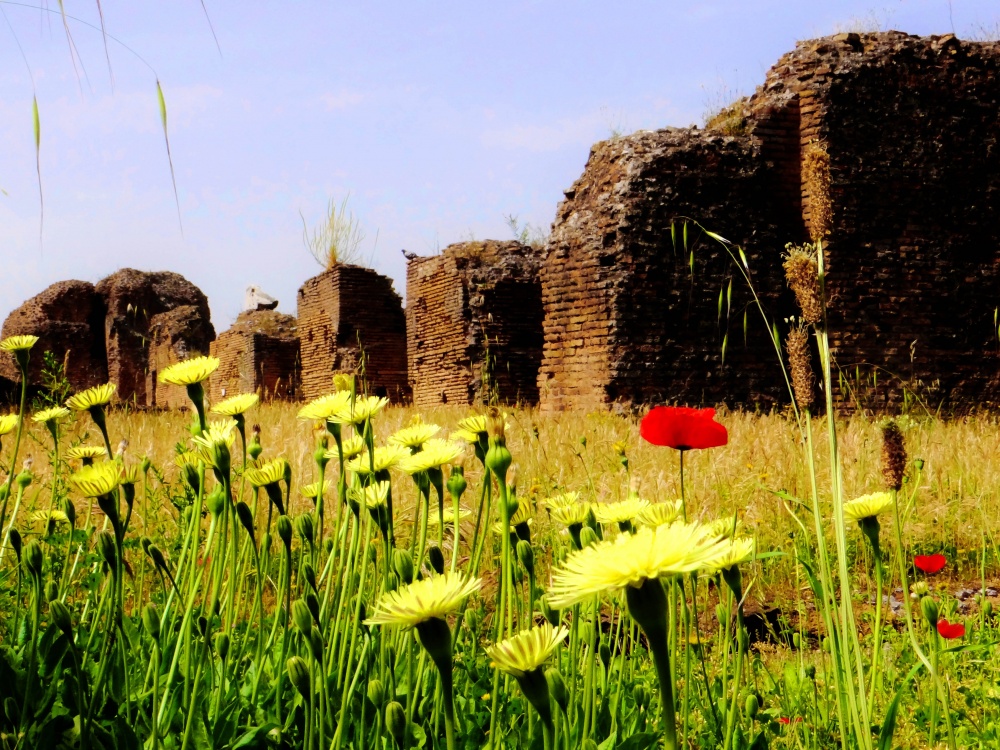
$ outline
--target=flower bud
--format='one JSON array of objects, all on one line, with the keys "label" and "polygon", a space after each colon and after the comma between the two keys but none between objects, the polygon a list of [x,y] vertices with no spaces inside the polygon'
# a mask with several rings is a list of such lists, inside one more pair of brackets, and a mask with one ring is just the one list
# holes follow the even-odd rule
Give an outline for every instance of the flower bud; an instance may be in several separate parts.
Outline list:
[{"label": "flower bud", "polygon": [[396,548],[393,552],[392,564],[396,574],[401,583],[409,585],[413,581],[414,567],[412,557],[408,550],[400,549]]},{"label": "flower bud", "polygon": [[445,565],[444,555],[439,546],[433,545],[428,550],[428,561],[434,571],[439,575],[443,574]]},{"label": "flower bud", "polygon": [[553,627],[558,627],[562,619],[560,611],[552,608],[548,601],[547,597],[542,597],[538,602],[540,612]]},{"label": "flower bud", "polygon": [[280,515],[277,520],[277,529],[279,537],[282,541],[287,549],[291,550],[292,538],[292,523],[290,518],[286,515]]},{"label": "flower bud", "polygon": [[44,593],[46,601],[52,601],[58,599],[58,584],[54,581],[50,580],[45,585],[45,589]]},{"label": "flower bud", "polygon": [[313,591],[308,591],[303,598],[316,624],[320,623],[320,609],[318,599],[316,595]]},{"label": "flower bud", "polygon": [[921,597],[920,602],[921,611],[930,628],[935,628],[939,618],[939,610],[937,601],[930,595]]},{"label": "flower bud", "polygon": [[72,641],[73,637],[72,622],[72,617],[69,607],[64,603],[54,598],[49,603],[49,611],[52,622]]},{"label": "flower bud", "polygon": [[926,581],[921,580],[912,585],[912,589],[913,593],[920,597],[926,596],[930,592],[930,587]]},{"label": "flower bud", "polygon": [[221,632],[215,635],[214,642],[215,649],[221,661],[225,662],[231,645],[231,640],[229,634],[225,632]]},{"label": "flower bud", "polygon": [[386,728],[397,744],[398,747],[402,747],[405,740],[406,730],[406,718],[403,706],[398,701],[392,701],[385,707],[385,720]]},{"label": "flower bud", "polygon": [[563,678],[562,673],[554,667],[549,667],[545,672],[545,680],[549,685],[549,695],[564,712],[569,704],[569,692],[566,688],[566,682]]},{"label": "flower bud", "polygon": [[252,512],[247,504],[243,501],[239,501],[236,505],[236,514],[240,522],[250,537],[254,537],[254,522]]},{"label": "flower bud", "polygon": [[66,498],[63,504],[63,509],[71,528],[75,528],[76,515],[76,511],[74,503],[70,499]]},{"label": "flower bud", "polygon": [[313,628],[313,618],[306,603],[301,600],[294,600],[291,606],[293,619],[297,627],[304,636],[308,638]]},{"label": "flower bud", "polygon": [[467,487],[467,482],[464,476],[464,468],[460,466],[452,466],[447,484],[447,488],[452,497],[456,500],[460,500]]},{"label": "flower bud", "polygon": [[530,575],[534,575],[534,560],[532,547],[527,541],[519,540],[516,546],[516,554],[520,563]]},{"label": "flower bud", "polygon": [[160,616],[155,605],[151,603],[145,606],[142,612],[142,620],[144,628],[149,636],[154,640],[158,640],[160,635]]},{"label": "flower bud", "polygon": [[145,475],[149,470],[151,466],[151,460],[145,455],[140,462],[140,472]]},{"label": "flower bud", "polygon": [[310,652],[317,663],[322,664],[323,660],[323,640],[321,632],[316,627],[309,633],[309,640]]},{"label": "flower bud", "polygon": [[809,664],[805,666],[805,673],[807,678],[814,681],[816,674],[816,668],[814,664]]},{"label": "flower bud", "polygon": [[368,682],[367,689],[367,694],[369,699],[376,707],[380,707],[384,699],[384,687],[382,682],[377,678],[373,678]]},{"label": "flower bud", "polygon": [[759,711],[759,701],[756,695],[751,693],[751,694],[747,696],[744,709],[744,713],[747,719],[752,721],[757,715]]},{"label": "flower bud", "polygon": [[297,517],[295,522],[297,530],[301,538],[311,547],[314,545],[314,524],[311,514],[306,513]]},{"label": "flower bud", "polygon": [[9,533],[9,540],[18,561],[21,562],[22,558],[22,538],[17,529],[10,528]]},{"label": "flower bud", "polygon": [[309,700],[311,692],[311,679],[308,666],[304,660],[296,655],[287,660],[286,665],[288,675],[292,684],[301,695],[305,701]]},{"label": "flower bud", "polygon": [[36,578],[41,577],[44,560],[44,556],[40,544],[35,540],[31,540],[24,546],[23,553],[23,559],[24,565],[29,576]]},{"label": "flower bud", "polygon": [[309,586],[313,591],[317,591],[317,581],[314,567],[308,562],[303,564],[302,572],[303,576]]},{"label": "flower bud", "polygon": [[161,550],[157,546],[150,544],[147,551],[155,566],[165,572],[169,572],[166,561]]},{"label": "flower bud", "polygon": [[993,612],[993,605],[989,600],[985,600],[982,605],[982,612],[985,619],[987,620],[991,619]]},{"label": "flower bud", "polygon": [[598,653],[599,651],[599,657],[606,670],[610,667],[611,659],[611,652],[610,647],[606,641],[602,641],[599,646]]},{"label": "flower bud", "polygon": [[589,526],[584,526],[580,532],[580,541],[581,549],[583,549],[597,543],[599,540],[596,531]]},{"label": "flower bud", "polygon": [[220,487],[216,487],[206,498],[206,504],[209,511],[212,516],[218,518],[223,512],[226,500],[224,490]]},{"label": "flower bud", "polygon": [[25,469],[17,474],[15,481],[22,490],[27,488],[32,483],[33,476],[30,470]]}]

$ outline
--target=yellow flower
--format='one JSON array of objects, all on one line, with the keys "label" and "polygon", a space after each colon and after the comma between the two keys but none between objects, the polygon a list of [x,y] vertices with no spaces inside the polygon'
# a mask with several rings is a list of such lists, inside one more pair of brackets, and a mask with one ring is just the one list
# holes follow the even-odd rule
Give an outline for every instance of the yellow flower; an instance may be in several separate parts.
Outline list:
[{"label": "yellow flower", "polygon": [[646,580],[671,576],[713,566],[714,560],[727,550],[729,543],[706,535],[705,528],[697,524],[678,524],[644,527],[632,535],[620,535],[612,541],[602,541],[587,547],[571,555],[553,574],[553,582],[548,591],[549,602],[553,607],[561,609],[590,598],[604,591],[642,585]]},{"label": "yellow flower", "polygon": [[[532,514],[532,510],[529,504],[524,502],[520,502],[516,511],[511,517],[509,523],[511,529],[523,523],[533,524]],[[492,527],[494,533],[499,534],[504,532],[502,521],[496,521]]]},{"label": "yellow flower", "polygon": [[867,518],[874,518],[892,506],[893,502],[891,493],[886,492],[878,492],[864,495],[843,504],[844,521],[851,520],[859,522]]},{"label": "yellow flower", "polygon": [[[385,446],[376,446],[374,453],[374,469],[376,473],[387,470],[395,466],[402,460],[410,455],[408,449],[397,445],[387,445]],[[372,471],[368,453],[364,452],[345,463],[345,469],[357,474],[367,475]]]},{"label": "yellow flower", "polygon": [[646,507],[638,514],[637,519],[639,522],[648,526],[656,526],[673,523],[680,517],[682,510],[682,501],[678,499],[674,501],[668,501],[660,503],[651,504]]},{"label": "yellow flower", "polygon": [[79,492],[86,497],[99,497],[110,493],[120,484],[121,468],[117,462],[111,461],[106,461],[96,464],[85,466],[75,473],[70,475],[69,479],[76,487]]},{"label": "yellow flower", "polygon": [[57,406],[34,413],[31,419],[37,423],[45,423],[56,422],[68,416],[71,412],[63,406]]},{"label": "yellow flower", "polygon": [[736,534],[742,530],[742,523],[730,516],[717,519],[703,525],[707,536],[728,540],[735,538]]},{"label": "yellow flower", "polygon": [[338,392],[320,397],[310,402],[300,409],[297,415],[299,419],[311,421],[330,421],[334,415],[339,413],[350,404],[351,396],[350,391],[338,391]]},{"label": "yellow flower", "polygon": [[[342,440],[341,448],[343,452],[344,461],[348,461],[365,452],[365,444],[363,438],[359,435],[353,435],[349,438]],[[328,460],[338,460],[337,446],[327,451],[324,455]]]},{"label": "yellow flower", "polygon": [[187,386],[201,383],[207,379],[216,371],[220,364],[220,360],[214,357],[206,356],[199,356],[169,366],[161,371],[158,379],[162,383],[180,386]]},{"label": "yellow flower", "polygon": [[412,627],[431,619],[442,619],[452,612],[458,609],[466,598],[480,589],[482,582],[480,578],[470,579],[460,573],[446,573],[444,574],[422,579],[381,596],[376,604],[374,613],[365,621],[365,625],[397,625]]},{"label": "yellow flower", "polygon": [[14,430],[17,426],[19,419],[18,414],[0,415],[0,436],[8,434]]},{"label": "yellow flower", "polygon": [[86,411],[94,407],[107,405],[111,400],[116,390],[116,385],[113,383],[107,383],[102,385],[89,388],[70,397],[66,402],[66,406],[75,411]]},{"label": "yellow flower", "polygon": [[107,452],[106,448],[102,446],[78,445],[68,449],[66,453],[66,457],[73,460],[92,459],[106,456]]},{"label": "yellow flower", "polygon": [[227,465],[231,448],[235,440],[234,429],[237,423],[231,420],[211,422],[201,435],[193,438],[194,450],[205,464],[211,467],[222,469]]},{"label": "yellow flower", "polygon": [[[487,415],[475,415],[460,420],[458,424],[458,429],[450,435],[450,440],[465,442],[471,444],[476,444],[488,438],[490,426],[490,417]],[[503,425],[505,431],[510,427],[505,421]]]},{"label": "yellow flower", "polygon": [[215,405],[210,409],[211,413],[223,416],[233,417],[243,414],[259,402],[259,396],[255,393],[250,393],[246,394],[238,394],[222,401]]},{"label": "yellow flower", "polygon": [[123,465],[121,471],[121,478],[120,483],[123,485],[134,485],[140,480],[141,474],[140,465],[137,463],[132,463],[127,465]]},{"label": "yellow flower", "polygon": [[419,452],[405,457],[399,463],[399,468],[410,475],[434,469],[439,469],[445,465],[453,463],[463,454],[463,445],[440,439],[430,439],[424,445],[423,449]]},{"label": "yellow flower", "polygon": [[372,396],[356,397],[353,405],[349,401],[344,407],[336,413],[328,417],[328,421],[341,424],[361,425],[383,409],[389,402],[388,398]]},{"label": "yellow flower", "polygon": [[728,569],[749,561],[753,558],[755,545],[753,539],[746,537],[740,537],[731,540],[728,544],[723,553],[713,561],[713,570],[720,571]]},{"label": "yellow flower", "polygon": [[50,519],[58,523],[68,523],[69,519],[63,510],[54,509],[50,511],[42,510],[31,513],[30,518],[32,522],[46,524]]},{"label": "yellow flower", "polygon": [[[454,524],[454,510],[453,506],[446,506],[443,512],[444,522],[446,526]],[[433,512],[429,514],[427,521],[428,527],[437,527],[440,522],[439,514]],[[460,508],[458,520],[461,523],[472,517],[472,511]]]},{"label": "yellow flower", "polygon": [[12,336],[0,341],[0,350],[11,352],[26,351],[30,350],[39,339],[33,335],[19,335]]},{"label": "yellow flower", "polygon": [[578,492],[567,492],[562,494],[556,495],[548,498],[543,501],[550,511],[563,507],[577,504],[578,498]]},{"label": "yellow flower", "polygon": [[328,480],[323,482],[321,487],[319,482],[315,482],[307,485],[300,486],[299,492],[303,497],[311,499],[318,497],[321,490],[324,495],[328,494],[332,488],[332,483]]},{"label": "yellow flower", "polygon": [[197,453],[193,451],[186,451],[175,456],[175,463],[179,468],[184,469],[192,468],[196,470],[201,459]]},{"label": "yellow flower", "polygon": [[486,649],[487,656],[491,659],[491,665],[516,678],[520,678],[529,672],[539,669],[561,643],[565,640],[569,633],[568,629],[563,626],[555,628],[547,621],[540,626],[535,626],[512,637],[497,643]]},{"label": "yellow flower", "polygon": [[248,468],[246,474],[246,478],[252,485],[257,488],[275,484],[284,479],[286,468],[288,465],[286,459],[280,457],[269,461],[258,467],[252,469]]},{"label": "yellow flower", "polygon": [[550,511],[551,518],[556,522],[566,526],[570,526],[578,524],[583,524],[587,520],[591,507],[589,503],[576,503],[565,505],[553,508]]},{"label": "yellow flower", "polygon": [[649,506],[648,502],[635,495],[631,495],[624,500],[612,503],[595,503],[593,507],[597,521],[603,523],[624,523],[636,519],[642,511]]},{"label": "yellow flower", "polygon": [[351,488],[350,493],[357,503],[362,504],[371,509],[376,509],[387,504],[388,496],[390,489],[390,483],[383,481],[361,488]]},{"label": "yellow flower", "polygon": [[389,443],[401,445],[408,448],[419,448],[429,441],[441,429],[438,425],[428,424],[417,422],[402,429],[393,434],[388,440]]}]

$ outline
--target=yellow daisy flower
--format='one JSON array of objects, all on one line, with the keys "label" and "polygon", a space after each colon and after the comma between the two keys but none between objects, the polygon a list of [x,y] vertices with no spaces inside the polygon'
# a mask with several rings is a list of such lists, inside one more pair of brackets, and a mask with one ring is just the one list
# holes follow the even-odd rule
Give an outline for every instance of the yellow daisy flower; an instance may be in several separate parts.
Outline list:
[{"label": "yellow daisy flower", "polygon": [[70,410],[61,406],[56,406],[37,412],[32,415],[32,420],[37,423],[43,423],[56,422],[70,415]]},{"label": "yellow daisy flower", "polygon": [[19,335],[12,336],[0,341],[0,350],[10,352],[29,351],[34,345],[39,340],[37,336],[31,335]]},{"label": "yellow daisy flower", "polygon": [[234,429],[237,423],[231,420],[221,421],[211,422],[202,435],[192,438],[194,444],[194,450],[205,464],[214,468],[222,468],[221,462],[227,456],[235,441]]},{"label": "yellow daisy flower", "polygon": [[420,422],[410,425],[398,431],[388,438],[389,443],[401,445],[408,448],[419,448],[433,438],[441,429],[438,425],[428,424]]},{"label": "yellow daisy flower", "polygon": [[636,519],[643,510],[649,506],[648,502],[632,494],[624,500],[611,503],[595,503],[593,507],[596,519],[601,523],[624,523]]},{"label": "yellow daisy flower", "polygon": [[445,465],[453,463],[462,455],[464,448],[460,444],[441,439],[430,439],[424,445],[423,449],[419,452],[405,457],[399,463],[399,468],[408,474],[414,474],[434,469],[439,469]]},{"label": "yellow daisy flower", "polygon": [[569,630],[563,626],[555,628],[547,621],[540,626],[533,627],[505,640],[501,641],[486,649],[487,656],[491,659],[491,665],[516,678],[520,678],[529,672],[539,669],[569,634]]},{"label": "yellow daisy flower", "polygon": [[204,382],[218,369],[220,362],[219,358],[207,356],[199,356],[169,366],[161,371],[158,378],[161,383],[183,386],[193,385]]},{"label": "yellow daisy flower", "polygon": [[[409,450],[400,445],[387,445],[385,446],[376,446],[374,453],[374,471],[377,473],[391,468],[410,455]],[[363,452],[345,463],[345,469],[357,474],[368,475],[371,471],[371,464],[367,452]]]},{"label": "yellow daisy flower", "polygon": [[107,461],[96,464],[85,466],[68,477],[80,493],[86,497],[98,497],[109,494],[119,485],[121,476],[121,467],[115,461]]},{"label": "yellow daisy flower", "polygon": [[[366,447],[363,438],[359,435],[353,435],[349,438],[343,439],[341,448],[343,452],[344,460],[347,461],[360,455],[365,452]],[[338,460],[338,454],[336,446],[324,453],[325,458],[329,460]]]},{"label": "yellow daisy flower", "polygon": [[75,411],[86,411],[94,407],[103,406],[109,404],[116,390],[116,385],[110,382],[102,385],[89,388],[74,395],[67,399],[66,406]]},{"label": "yellow daisy flower", "polygon": [[605,540],[587,547],[571,555],[554,573],[548,595],[551,606],[561,609],[590,598],[597,594],[630,586],[639,587],[647,580],[685,573],[713,566],[714,560],[728,549],[730,543],[706,535],[705,528],[697,524],[678,524],[644,527],[632,535],[620,535],[612,541]]},{"label": "yellow daisy flower", "polygon": [[372,396],[356,397],[352,407],[349,398],[347,404],[338,412],[328,417],[328,421],[341,424],[361,425],[383,409],[389,402],[388,398]]},{"label": "yellow daisy flower", "polygon": [[460,573],[446,573],[416,581],[408,585],[382,595],[376,603],[373,614],[365,621],[365,625],[398,625],[411,628],[430,619],[442,619],[459,608],[466,598],[480,589],[482,582],[480,578],[470,579]]},{"label": "yellow daisy flower", "polygon": [[707,536],[728,540],[735,538],[736,534],[742,530],[742,523],[730,516],[716,519],[708,523],[703,525]]},{"label": "yellow daisy flower", "polygon": [[226,399],[216,404],[210,409],[211,413],[223,416],[233,417],[243,414],[259,402],[259,396],[255,393],[250,393],[246,394],[239,394]]},{"label": "yellow daisy flower", "polygon": [[578,501],[579,493],[575,492],[567,492],[561,494],[555,495],[544,500],[543,502],[550,511],[554,510],[561,507],[576,505]]},{"label": "yellow daisy flower", "polygon": [[728,569],[749,561],[753,558],[755,546],[753,538],[740,537],[731,540],[723,553],[713,561],[712,568],[716,571],[720,571]]},{"label": "yellow daisy flower", "polygon": [[[533,514],[532,509],[528,503],[520,502],[516,511],[511,517],[509,524],[511,529],[523,523],[533,524]],[[500,534],[504,532],[502,521],[498,521],[493,524],[492,529],[496,534]]]},{"label": "yellow daisy flower", "polygon": [[284,479],[286,468],[289,465],[286,459],[279,457],[252,469],[248,468],[246,472],[246,478],[252,486],[257,488],[275,484]]},{"label": "yellow daisy flower", "polygon": [[66,458],[74,460],[93,459],[103,457],[107,455],[107,451],[105,447],[101,446],[85,445],[77,445],[68,449],[66,453]]},{"label": "yellow daisy flower", "polygon": [[325,395],[311,401],[300,409],[297,416],[300,420],[317,421],[330,421],[334,415],[339,413],[350,404],[351,396],[350,391],[339,391],[332,394]]},{"label": "yellow daisy flower", "polygon": [[[453,506],[446,506],[443,512],[445,526],[453,525],[455,517]],[[440,522],[439,514],[433,512],[428,516],[427,523],[429,528],[438,526]],[[473,516],[472,512],[467,509],[460,508],[458,518],[460,524]]]},{"label": "yellow daisy flower", "polygon": [[875,517],[891,507],[893,502],[891,493],[886,492],[878,492],[864,495],[843,504],[843,510],[845,521],[853,521],[860,522],[865,519]]},{"label": "yellow daisy flower", "polygon": [[332,483],[327,480],[322,482],[322,488],[319,482],[315,482],[310,484],[304,485],[299,487],[299,492],[303,497],[311,499],[318,497],[322,489],[322,495],[326,495],[332,490]]},{"label": "yellow daisy flower", "polygon": [[639,522],[648,526],[656,526],[673,523],[681,516],[682,508],[682,501],[679,499],[674,501],[668,501],[660,503],[650,504],[639,512],[637,519]]},{"label": "yellow daisy flower", "polygon": [[17,426],[19,418],[17,414],[0,415],[0,436],[8,434],[14,430]]},{"label": "yellow daisy flower", "polygon": [[586,523],[591,508],[589,503],[583,503],[577,502],[572,504],[551,508],[550,513],[552,520],[560,524],[567,526]]},{"label": "yellow daisy flower", "polygon": [[351,488],[349,491],[355,501],[371,509],[376,509],[384,506],[387,504],[390,487],[390,483],[383,481],[361,488]]}]

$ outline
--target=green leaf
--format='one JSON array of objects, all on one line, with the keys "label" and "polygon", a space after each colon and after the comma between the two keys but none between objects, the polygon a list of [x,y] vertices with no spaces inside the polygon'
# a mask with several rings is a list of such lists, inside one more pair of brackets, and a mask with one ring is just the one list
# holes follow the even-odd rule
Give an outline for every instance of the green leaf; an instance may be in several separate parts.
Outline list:
[{"label": "green leaf", "polygon": [[728,342],[728,331],[724,336],[722,343],[721,350],[721,360],[724,365]]},{"label": "green leaf", "polygon": [[737,247],[738,252],[742,263],[745,269],[749,270],[748,262],[745,253],[741,247]]},{"label": "green leaf", "polygon": [[683,245],[685,250],[689,249],[688,248],[688,223],[685,221],[683,225]]},{"label": "green leaf", "polygon": [[723,302],[723,298],[724,290],[720,287],[718,298],[718,304],[717,319],[721,321],[721,317]]},{"label": "green leaf", "polygon": [[248,730],[242,734],[232,746],[232,750],[263,750],[269,746],[267,736],[270,731],[279,727],[278,724],[272,722]]},{"label": "green leaf", "polygon": [[[676,252],[677,246],[676,226],[676,222],[671,222],[671,242],[675,253]],[[995,316],[995,326],[996,324],[996,314]]]}]

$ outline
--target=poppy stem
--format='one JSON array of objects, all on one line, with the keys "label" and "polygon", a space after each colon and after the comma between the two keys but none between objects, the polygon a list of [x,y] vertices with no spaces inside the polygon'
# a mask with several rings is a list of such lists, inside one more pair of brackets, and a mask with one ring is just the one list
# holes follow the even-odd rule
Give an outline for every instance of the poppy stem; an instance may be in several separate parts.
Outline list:
[{"label": "poppy stem", "polygon": [[679,451],[679,463],[680,485],[682,516],[684,523],[687,523],[684,475],[684,462],[683,460],[686,450],[682,448]]}]

